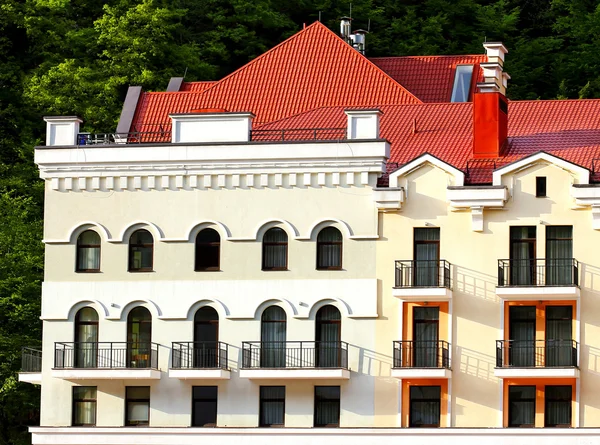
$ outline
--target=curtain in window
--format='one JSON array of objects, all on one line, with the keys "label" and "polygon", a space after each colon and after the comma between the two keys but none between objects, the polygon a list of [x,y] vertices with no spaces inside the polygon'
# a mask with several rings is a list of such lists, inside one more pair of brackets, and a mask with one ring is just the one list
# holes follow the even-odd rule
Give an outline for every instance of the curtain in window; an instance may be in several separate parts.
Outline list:
[{"label": "curtain in window", "polygon": [[261,319],[261,360],[260,358],[261,367],[268,368],[282,368],[286,366],[286,313],[280,306],[269,306],[263,313]]},{"label": "curtain in window", "polygon": [[80,234],[77,241],[77,271],[83,271],[100,270],[100,243],[101,245],[100,236],[94,231],[89,230]]},{"label": "curtain in window", "polygon": [[85,425],[88,426],[96,424],[96,395],[97,391],[96,387],[87,387],[82,386],[78,387],[73,387],[73,426],[81,426]]},{"label": "curtain in window", "polygon": [[439,248],[440,232],[439,228],[415,228],[414,235],[414,256],[415,254],[414,286],[437,287],[439,284],[438,275],[439,277]]},{"label": "curtain in window", "polygon": [[572,330],[573,325],[572,320],[573,316],[572,311],[572,306],[546,306],[546,366],[574,366],[572,359],[573,355]]},{"label": "curtain in window", "polygon": [[285,387],[281,386],[272,387],[266,386],[260,386],[260,426],[284,425],[284,421],[285,391]]},{"label": "curtain in window", "polygon": [[147,230],[141,229],[143,230],[138,230],[131,235],[129,243],[129,270],[152,270],[153,264],[153,237]]},{"label": "curtain in window", "polygon": [[150,387],[127,387],[126,390],[127,405],[126,416],[126,425],[137,425],[142,424],[147,425],[149,422]]},{"label": "curtain in window", "polygon": [[128,340],[128,367],[137,368],[149,368],[151,365],[151,338],[152,318],[150,312],[145,307],[136,307],[129,312],[128,319],[128,332],[127,336]]},{"label": "curtain in window", "polygon": [[194,343],[193,368],[216,368],[218,365],[218,357],[219,353],[218,344],[218,315],[215,309],[209,306],[200,308],[196,313],[194,320]]},{"label": "curtain in window", "polygon": [[572,251],[572,226],[546,226],[546,284],[559,286],[573,284]]},{"label": "curtain in window", "polygon": [[263,270],[283,270],[287,269],[287,260],[288,238],[287,234],[282,228],[272,228],[266,232],[263,238]]},{"label": "curtain in window", "polygon": [[97,367],[98,348],[98,313],[92,308],[86,307],[79,310],[76,315],[75,322],[75,345],[74,349],[75,355],[75,360],[74,367],[79,368],[93,368]]},{"label": "curtain in window", "polygon": [[340,410],[340,386],[315,386],[315,404],[314,427],[331,426],[339,426]]},{"label": "curtain in window", "polygon": [[563,427],[570,427],[572,420],[572,386],[545,386],[545,426],[550,427],[562,426]]},{"label": "curtain in window", "polygon": [[510,259],[511,285],[535,285],[535,273],[536,269],[535,254],[536,227],[526,226],[524,227],[510,227]]},{"label": "curtain in window", "polygon": [[342,236],[338,229],[334,227],[327,227],[320,231],[317,240],[317,269],[341,269],[342,265]]},{"label": "curtain in window", "polygon": [[509,345],[510,351],[510,365],[516,367],[533,367],[535,364],[535,330],[536,310],[536,306],[511,306],[509,310],[509,335],[511,340]]},{"label": "curtain in window", "polygon": [[316,342],[316,367],[325,368],[336,368],[342,366],[341,335],[341,315],[339,311],[335,306],[327,305],[319,309],[316,318],[316,332],[315,336]]},{"label": "curtain in window", "polygon": [[439,350],[438,346],[439,324],[439,307],[414,307],[413,312],[414,334],[413,339],[414,341],[413,346],[414,350],[413,363],[414,367],[439,367]]},{"label": "curtain in window", "polygon": [[441,386],[410,386],[410,427],[439,427],[440,423],[440,410]]},{"label": "curtain in window", "polygon": [[536,388],[535,386],[509,386],[509,427],[531,426],[535,426],[535,410]]}]

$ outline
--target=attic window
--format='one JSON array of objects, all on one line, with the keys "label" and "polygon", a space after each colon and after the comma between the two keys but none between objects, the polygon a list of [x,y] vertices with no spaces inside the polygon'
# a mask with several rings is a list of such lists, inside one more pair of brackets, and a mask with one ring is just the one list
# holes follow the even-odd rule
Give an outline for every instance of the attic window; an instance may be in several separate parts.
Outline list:
[{"label": "attic window", "polygon": [[536,177],[536,197],[546,197],[546,177]]},{"label": "attic window", "polygon": [[473,65],[457,65],[455,72],[454,84],[451,98],[451,102],[466,102],[469,100],[469,96],[473,71]]}]

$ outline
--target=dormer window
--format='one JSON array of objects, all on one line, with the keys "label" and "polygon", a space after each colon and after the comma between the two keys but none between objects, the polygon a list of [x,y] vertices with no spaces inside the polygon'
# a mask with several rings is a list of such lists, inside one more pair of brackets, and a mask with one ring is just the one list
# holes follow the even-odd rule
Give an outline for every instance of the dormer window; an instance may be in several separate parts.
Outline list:
[{"label": "dormer window", "polygon": [[473,65],[457,65],[455,72],[454,84],[452,92],[451,102],[467,102],[469,98],[471,83],[473,72]]}]

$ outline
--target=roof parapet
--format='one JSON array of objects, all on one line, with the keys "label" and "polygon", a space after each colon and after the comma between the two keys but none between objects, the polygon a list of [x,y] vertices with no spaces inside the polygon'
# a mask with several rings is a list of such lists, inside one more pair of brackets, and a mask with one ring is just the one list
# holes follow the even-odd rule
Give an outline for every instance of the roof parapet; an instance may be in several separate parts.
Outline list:
[{"label": "roof parapet", "polygon": [[252,123],[255,116],[251,113],[247,112],[212,112],[208,113],[193,113],[171,114],[169,116],[172,121],[172,143],[191,143],[238,142],[249,142],[251,137]]},{"label": "roof parapet", "polygon": [[77,139],[79,132],[80,125],[83,121],[78,116],[47,116],[43,118],[46,123],[46,146],[73,146],[77,145]]}]

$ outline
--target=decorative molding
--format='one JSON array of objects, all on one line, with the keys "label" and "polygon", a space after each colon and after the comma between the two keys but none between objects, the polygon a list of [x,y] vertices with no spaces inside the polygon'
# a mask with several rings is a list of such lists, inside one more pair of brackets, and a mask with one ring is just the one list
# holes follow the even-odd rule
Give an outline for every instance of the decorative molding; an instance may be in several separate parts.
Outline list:
[{"label": "decorative molding", "polygon": [[472,217],[472,231],[481,232],[484,230],[484,208],[491,208],[496,209],[503,208],[508,198],[508,189],[504,186],[464,186],[460,187],[452,186],[447,187],[447,200],[453,211],[467,210],[470,209]]},{"label": "decorative molding", "polygon": [[373,200],[378,210],[385,211],[400,210],[405,198],[405,191],[403,187],[392,187],[388,188],[375,188],[373,191]]},{"label": "decorative molding", "polygon": [[600,230],[600,186],[591,186],[571,185],[571,195],[575,200],[575,205],[579,207],[590,207],[592,216],[592,228],[595,230]]},{"label": "decorative molding", "polygon": [[400,177],[406,176],[411,172],[425,165],[429,164],[441,169],[454,178],[454,186],[463,186],[465,176],[462,171],[451,165],[428,153],[426,153],[409,162],[390,174],[389,177],[389,184],[390,188],[395,188],[399,187],[398,181]]}]

